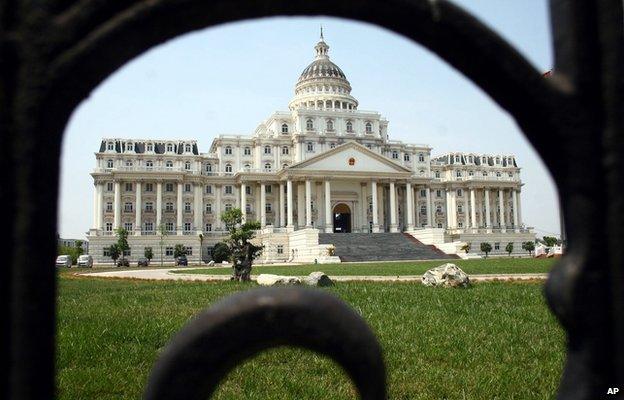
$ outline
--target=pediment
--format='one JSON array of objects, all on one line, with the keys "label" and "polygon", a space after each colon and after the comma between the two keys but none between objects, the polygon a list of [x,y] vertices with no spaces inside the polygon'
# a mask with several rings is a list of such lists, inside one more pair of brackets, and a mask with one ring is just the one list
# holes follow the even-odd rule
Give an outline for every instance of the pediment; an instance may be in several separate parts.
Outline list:
[{"label": "pediment", "polygon": [[383,156],[370,150],[363,146],[354,142],[349,142],[316,156],[293,165],[289,167],[290,170],[309,171],[348,172],[392,173],[411,174],[411,170],[402,166]]}]

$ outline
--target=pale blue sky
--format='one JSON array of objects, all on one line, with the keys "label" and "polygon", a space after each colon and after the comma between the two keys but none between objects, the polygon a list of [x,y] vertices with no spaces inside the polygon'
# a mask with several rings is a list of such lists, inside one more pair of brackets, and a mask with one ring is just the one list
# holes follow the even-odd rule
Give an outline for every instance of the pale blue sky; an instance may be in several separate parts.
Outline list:
[{"label": "pale blue sky", "polygon": [[[450,151],[469,151],[517,155],[523,178],[522,209],[524,222],[535,227],[539,235],[559,232],[558,209],[554,185],[544,166],[510,117],[462,75],[422,47],[400,36],[372,25],[328,17],[311,18],[270,18],[223,25],[179,37],[151,50],[127,64],[106,80],[75,111],[67,128],[63,146],[59,230],[62,237],[83,238],[92,222],[93,184],[89,175],[95,164],[94,154],[102,137],[181,139],[197,139],[201,152],[206,152],[217,134],[252,134],[258,124],[276,110],[286,110],[299,74],[312,61],[321,23],[324,27],[325,38],[330,47],[330,57],[345,73],[353,88],[352,93],[360,102],[360,109],[380,111],[390,122],[389,131],[391,139],[432,145],[434,155]],[[542,72],[552,68],[552,57],[546,0],[464,0],[457,1],[512,43]]]}]

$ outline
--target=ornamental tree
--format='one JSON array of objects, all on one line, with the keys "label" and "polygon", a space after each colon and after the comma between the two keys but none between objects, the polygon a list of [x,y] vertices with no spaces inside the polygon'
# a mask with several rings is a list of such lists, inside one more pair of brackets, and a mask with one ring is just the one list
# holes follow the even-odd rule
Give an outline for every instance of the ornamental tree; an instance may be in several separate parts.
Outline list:
[{"label": "ornamental tree", "polygon": [[116,266],[116,262],[120,255],[120,250],[118,244],[115,243],[108,247],[109,254],[112,260],[114,261],[114,262]]},{"label": "ornamental tree", "polygon": [[522,245],[522,249],[528,252],[530,256],[531,255],[532,255],[535,248],[535,246],[534,242],[530,241],[526,242],[525,241]]},{"label": "ornamental tree", "polygon": [[184,245],[182,244],[176,244],[174,248],[174,256],[175,258],[180,257],[186,255],[186,249]]},{"label": "ornamental tree", "polygon": [[125,252],[130,249],[127,239],[128,237],[128,231],[124,228],[119,228],[115,230],[115,232],[117,236],[117,243],[116,243],[120,252],[122,263],[122,265],[124,265],[125,257]]},{"label": "ornamental tree", "polygon": [[489,252],[491,252],[492,248],[491,244],[487,242],[482,242],[480,245],[480,250],[485,253],[485,258],[487,258]]},{"label": "ornamental tree", "polygon": [[505,249],[508,253],[509,257],[510,256],[514,249],[514,245],[513,242],[509,242],[506,246]]},{"label": "ornamental tree", "polygon": [[144,252],[144,256],[150,263],[153,256],[153,251],[152,247],[145,247]]},{"label": "ornamental tree", "polygon": [[259,221],[249,221],[242,224],[242,211],[237,207],[232,209],[221,214],[221,219],[224,223],[226,229],[229,233],[229,237],[225,241],[230,251],[230,258],[233,268],[232,280],[241,281],[250,281],[250,278],[253,260],[261,254],[263,247],[252,244],[251,241],[255,236],[257,230],[261,228]]},{"label": "ornamental tree", "polygon": [[558,240],[556,237],[548,236],[543,236],[543,240],[546,245],[546,246],[551,247],[557,244]]}]

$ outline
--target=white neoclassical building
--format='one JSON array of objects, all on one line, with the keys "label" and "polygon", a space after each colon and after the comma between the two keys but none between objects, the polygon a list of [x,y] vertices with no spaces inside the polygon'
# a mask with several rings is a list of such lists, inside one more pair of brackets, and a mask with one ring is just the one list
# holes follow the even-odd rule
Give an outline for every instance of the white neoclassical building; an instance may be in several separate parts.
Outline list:
[{"label": "white neoclassical building", "polygon": [[173,247],[180,242],[187,247],[191,261],[199,259],[201,235],[202,254],[225,236],[219,213],[235,207],[243,209],[245,218],[260,221],[262,228],[258,236],[266,247],[261,261],[336,261],[335,257],[327,257],[327,244],[319,244],[319,233],[367,233],[404,232],[428,245],[434,245],[448,254],[455,254],[464,243],[471,243],[471,253],[478,253],[481,241],[491,242],[494,254],[503,253],[506,243],[514,242],[514,253],[521,253],[521,242],[534,239],[534,234],[522,222],[520,170],[513,155],[454,153],[433,157],[429,145],[405,143],[388,139],[388,121],[377,112],[360,110],[358,101],[351,95],[351,86],[342,70],[330,60],[323,36],[315,46],[316,58],[303,71],[295,87],[295,94],[286,111],[273,113],[257,127],[253,135],[221,135],[215,139],[207,153],[201,153],[195,140],[118,139],[104,138],[96,155],[96,167],[92,174],[95,186],[93,223],[89,233],[90,249],[96,263],[111,263],[105,248],[115,241],[114,230],[121,226],[130,231],[130,260],[144,256],[144,247],[152,247],[157,261],[162,247],[165,261],[173,261]]}]

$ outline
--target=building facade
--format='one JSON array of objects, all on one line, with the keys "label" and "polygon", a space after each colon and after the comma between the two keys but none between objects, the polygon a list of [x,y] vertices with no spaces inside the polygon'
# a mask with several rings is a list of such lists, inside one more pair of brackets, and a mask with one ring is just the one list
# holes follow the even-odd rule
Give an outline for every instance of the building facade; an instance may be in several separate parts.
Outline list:
[{"label": "building facade", "polygon": [[142,257],[145,247],[151,247],[157,260],[163,252],[164,261],[172,262],[174,245],[186,245],[191,260],[196,260],[225,235],[220,213],[233,208],[242,208],[244,219],[261,221],[258,237],[265,247],[261,262],[332,260],[324,246],[318,244],[318,232],[406,232],[427,244],[432,244],[449,253],[455,253],[463,243],[471,243],[472,252],[478,252],[480,241],[492,242],[495,253],[503,252],[506,244],[513,241],[515,252],[521,253],[521,242],[535,238],[522,221],[520,170],[513,155],[454,153],[433,157],[429,146],[388,140],[388,121],[378,112],[360,110],[358,101],[351,94],[351,86],[342,70],[329,59],[329,47],[322,37],[315,47],[316,57],[303,71],[295,87],[295,94],[286,111],[274,113],[259,125],[252,136],[221,135],[214,140],[208,153],[200,153],[195,140],[178,141],[104,138],[96,155],[96,168],[92,174],[94,181],[94,215],[89,237],[95,263],[111,263],[105,248],[115,241],[114,229],[122,227],[130,231],[130,260]]}]

